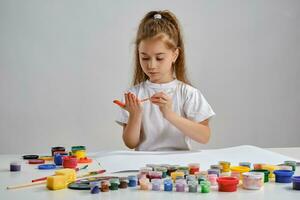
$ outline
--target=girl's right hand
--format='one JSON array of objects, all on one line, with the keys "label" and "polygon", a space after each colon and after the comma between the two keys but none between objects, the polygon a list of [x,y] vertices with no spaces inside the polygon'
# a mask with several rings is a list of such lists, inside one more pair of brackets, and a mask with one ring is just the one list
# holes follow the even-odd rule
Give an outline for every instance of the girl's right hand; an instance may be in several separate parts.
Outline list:
[{"label": "girl's right hand", "polygon": [[129,92],[124,94],[125,98],[125,105],[124,109],[128,111],[131,115],[141,114],[142,112],[142,103],[140,101],[133,93]]}]

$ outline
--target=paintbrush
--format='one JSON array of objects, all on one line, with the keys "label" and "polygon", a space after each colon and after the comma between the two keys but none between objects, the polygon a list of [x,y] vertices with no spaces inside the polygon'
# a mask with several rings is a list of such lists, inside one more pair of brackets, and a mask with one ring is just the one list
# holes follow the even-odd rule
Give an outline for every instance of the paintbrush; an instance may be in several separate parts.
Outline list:
[{"label": "paintbrush", "polygon": [[[122,102],[118,100],[114,100],[113,103],[117,104],[119,106],[124,108],[125,107],[125,103]],[[150,98],[149,96],[148,98],[147,98],[140,100],[140,102],[144,102],[151,99]]]}]

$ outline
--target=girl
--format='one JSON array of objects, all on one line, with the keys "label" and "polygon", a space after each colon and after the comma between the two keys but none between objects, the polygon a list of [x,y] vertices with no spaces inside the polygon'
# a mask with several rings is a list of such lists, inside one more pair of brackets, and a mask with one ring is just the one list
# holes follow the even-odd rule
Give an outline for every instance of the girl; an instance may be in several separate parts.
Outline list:
[{"label": "girl", "polygon": [[209,118],[216,115],[199,90],[191,86],[186,76],[184,46],[181,33],[178,22],[174,14],[169,11],[151,11],[145,15],[139,26],[135,43],[135,68],[133,82],[133,86],[125,94],[123,100],[124,104],[119,104],[121,108],[119,117],[116,121],[123,126],[123,140],[127,147],[132,149],[153,151],[162,150],[190,150],[190,139],[204,144],[208,142],[211,134],[209,126]]}]

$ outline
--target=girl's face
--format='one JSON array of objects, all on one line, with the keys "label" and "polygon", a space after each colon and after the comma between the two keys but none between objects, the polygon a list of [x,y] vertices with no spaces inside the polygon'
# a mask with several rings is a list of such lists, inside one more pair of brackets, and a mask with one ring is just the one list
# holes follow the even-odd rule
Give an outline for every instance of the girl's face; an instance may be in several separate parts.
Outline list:
[{"label": "girl's face", "polygon": [[154,83],[166,83],[171,81],[174,79],[173,74],[173,70],[172,63],[175,63],[179,53],[179,49],[173,50],[168,48],[164,42],[160,39],[149,39],[147,40],[142,40],[139,45],[138,52],[139,50],[139,59],[143,72],[148,76],[150,81]]}]

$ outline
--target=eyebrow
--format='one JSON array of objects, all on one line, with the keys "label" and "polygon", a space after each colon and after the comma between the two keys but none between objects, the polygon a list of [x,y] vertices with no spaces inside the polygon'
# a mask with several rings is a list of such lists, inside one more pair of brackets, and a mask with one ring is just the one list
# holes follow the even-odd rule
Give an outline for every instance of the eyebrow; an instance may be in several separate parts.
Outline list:
[{"label": "eyebrow", "polygon": [[[162,55],[167,53],[159,52],[161,53],[157,53],[154,55]],[[141,52],[141,54],[149,56],[148,55],[148,54],[144,52]]]}]

